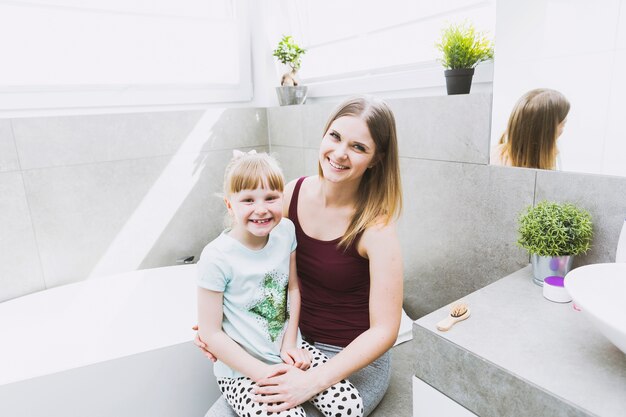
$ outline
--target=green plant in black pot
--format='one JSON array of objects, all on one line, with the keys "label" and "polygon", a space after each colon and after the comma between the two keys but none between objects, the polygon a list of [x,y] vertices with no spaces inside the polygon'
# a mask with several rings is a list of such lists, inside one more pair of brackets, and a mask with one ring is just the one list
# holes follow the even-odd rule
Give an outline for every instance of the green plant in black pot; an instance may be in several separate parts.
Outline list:
[{"label": "green plant in black pot", "polygon": [[472,79],[474,72],[474,68],[481,62],[493,59],[494,55],[494,50],[493,43],[483,32],[477,32],[472,24],[468,22],[458,24],[452,24],[442,30],[441,38],[439,42],[435,44],[438,50],[442,52],[442,57],[440,61],[446,70],[444,72],[446,79],[447,91],[449,95],[456,94],[466,94],[470,92]]},{"label": "green plant in black pot", "polygon": [[531,255],[535,283],[543,286],[543,280],[548,276],[564,276],[571,268],[574,256],[588,251],[593,237],[593,228],[590,214],[585,210],[568,203],[561,203],[542,201],[534,207],[530,206],[519,216],[519,237],[517,244],[528,251]]}]

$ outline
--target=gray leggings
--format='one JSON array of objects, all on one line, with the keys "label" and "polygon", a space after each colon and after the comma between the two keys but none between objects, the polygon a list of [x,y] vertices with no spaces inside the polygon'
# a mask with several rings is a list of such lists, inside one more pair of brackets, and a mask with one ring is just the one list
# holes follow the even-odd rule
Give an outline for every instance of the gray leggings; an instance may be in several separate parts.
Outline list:
[{"label": "gray leggings", "polygon": [[[364,417],[368,416],[375,408],[383,397],[388,387],[391,373],[391,356],[389,351],[388,351],[369,365],[349,376],[349,380],[358,390],[363,400],[364,413]],[[204,417],[237,417],[237,415],[232,409],[222,395],[214,404]],[[328,357],[331,358],[343,349],[340,347],[319,343],[313,344]],[[322,413],[309,403],[305,402],[302,406],[306,412],[307,417],[324,417]]]}]

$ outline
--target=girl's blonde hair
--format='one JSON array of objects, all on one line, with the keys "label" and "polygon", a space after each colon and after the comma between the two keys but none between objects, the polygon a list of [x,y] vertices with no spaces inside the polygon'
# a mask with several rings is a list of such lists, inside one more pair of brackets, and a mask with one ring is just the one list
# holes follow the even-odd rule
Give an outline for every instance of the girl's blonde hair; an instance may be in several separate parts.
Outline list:
[{"label": "girl's blonde hair", "polygon": [[[365,121],[375,145],[374,165],[366,170],[360,182],[355,206],[356,210],[344,235],[339,243],[339,247],[347,248],[352,244],[358,235],[368,227],[381,222],[385,225],[391,221],[398,218],[402,209],[402,193],[395,119],[393,113],[384,101],[371,97],[365,97],[361,96],[348,99],[339,105],[331,115],[324,129],[323,136],[327,133],[332,123],[339,118],[346,116],[358,117]],[[318,163],[318,175],[323,178],[322,166]]]},{"label": "girl's blonde hair", "polygon": [[549,89],[534,89],[527,93],[518,100],[510,116],[506,130],[501,137],[499,142],[502,146],[501,157],[510,161],[512,166],[520,167],[546,169],[554,169],[558,152],[556,143],[558,136],[558,127],[565,119],[570,109],[570,104],[563,94],[555,90]]},{"label": "girl's blonde hair", "polygon": [[241,153],[234,156],[227,166],[225,171],[223,191],[225,196],[245,190],[253,190],[261,187],[265,187],[275,191],[284,192],[284,177],[281,169],[277,161],[273,157],[266,153]]}]

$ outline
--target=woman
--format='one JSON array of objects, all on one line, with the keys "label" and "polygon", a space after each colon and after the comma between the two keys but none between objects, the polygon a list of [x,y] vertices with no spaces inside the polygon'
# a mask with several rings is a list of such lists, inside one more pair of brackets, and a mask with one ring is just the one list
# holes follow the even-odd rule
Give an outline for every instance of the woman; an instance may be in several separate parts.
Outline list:
[{"label": "woman", "polygon": [[563,130],[570,107],[568,100],[559,91],[548,89],[534,89],[527,93],[518,100],[510,116],[506,130],[491,155],[492,164],[500,165],[553,170],[559,168],[557,162],[558,152],[557,141]]},{"label": "woman", "polygon": [[[384,102],[370,98],[357,97],[348,100],[338,106],[325,127],[319,153],[318,176],[304,177],[289,183],[285,190],[285,215],[295,223],[298,246],[296,261],[301,293],[300,329],[304,338],[331,358],[324,364],[306,371],[284,364],[281,369],[258,382],[257,401],[268,404],[267,410],[272,412],[285,410],[300,404],[339,381],[349,378],[361,394],[366,416],[374,409],[386,391],[390,376],[390,355],[388,351],[396,339],[401,318],[403,281],[401,252],[396,229],[396,220],[400,213],[402,202],[395,120],[391,111]],[[221,398],[210,410],[206,417],[234,416]],[[319,412],[304,405],[308,416],[320,416]],[[198,338],[196,344],[205,347]]]}]

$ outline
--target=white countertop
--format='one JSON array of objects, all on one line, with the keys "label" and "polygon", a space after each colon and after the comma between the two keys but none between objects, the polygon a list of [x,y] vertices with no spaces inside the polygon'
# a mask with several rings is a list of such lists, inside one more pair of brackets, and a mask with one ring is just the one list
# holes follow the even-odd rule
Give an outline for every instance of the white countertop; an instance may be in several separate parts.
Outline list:
[{"label": "white countertop", "polygon": [[190,329],[197,319],[196,296],[196,265],[182,265],[136,271],[103,278],[98,278],[58,287],[0,303],[0,385],[165,347],[191,341],[195,333]]}]

